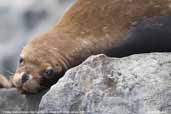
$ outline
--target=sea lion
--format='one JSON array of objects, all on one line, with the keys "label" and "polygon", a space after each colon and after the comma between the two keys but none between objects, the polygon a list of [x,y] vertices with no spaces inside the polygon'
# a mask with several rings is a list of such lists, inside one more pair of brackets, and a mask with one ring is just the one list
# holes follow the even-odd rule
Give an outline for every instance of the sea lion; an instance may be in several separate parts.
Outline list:
[{"label": "sea lion", "polygon": [[0,74],[0,88],[11,88],[12,86],[11,82],[6,78],[4,78],[6,77]]},{"label": "sea lion", "polygon": [[57,81],[68,69],[78,65],[88,57],[92,55],[102,53],[115,57],[120,57],[127,56],[131,54],[150,52],[157,51],[171,51],[171,36],[170,38],[171,30],[171,22],[169,21],[171,18],[171,0],[77,0],[75,4],[67,11],[54,28],[46,33],[35,38],[28,42],[28,43],[23,49],[21,53],[20,65],[17,69],[15,74],[12,79],[14,86],[23,92],[30,93],[35,93],[41,90],[41,89],[49,87]]}]

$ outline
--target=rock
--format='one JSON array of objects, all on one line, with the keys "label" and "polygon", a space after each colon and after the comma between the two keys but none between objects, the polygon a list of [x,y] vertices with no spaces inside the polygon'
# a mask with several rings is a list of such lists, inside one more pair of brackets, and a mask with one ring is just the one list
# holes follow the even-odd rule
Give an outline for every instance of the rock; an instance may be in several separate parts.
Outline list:
[{"label": "rock", "polygon": [[45,91],[35,95],[24,95],[19,93],[16,89],[12,88],[13,89],[0,89],[0,114],[12,114],[16,113],[16,114],[21,112],[22,111],[26,112],[31,111],[37,111],[38,109],[38,108],[41,98]]},{"label": "rock", "polygon": [[46,113],[58,113],[62,114],[66,113],[81,114],[171,114],[171,54],[167,53],[153,53],[149,54],[145,54],[135,55],[123,58],[110,58],[103,55],[91,56],[84,62],[80,65],[66,72],[65,76],[58,81],[55,85],[51,87],[50,91],[44,95],[39,106],[39,111]]}]

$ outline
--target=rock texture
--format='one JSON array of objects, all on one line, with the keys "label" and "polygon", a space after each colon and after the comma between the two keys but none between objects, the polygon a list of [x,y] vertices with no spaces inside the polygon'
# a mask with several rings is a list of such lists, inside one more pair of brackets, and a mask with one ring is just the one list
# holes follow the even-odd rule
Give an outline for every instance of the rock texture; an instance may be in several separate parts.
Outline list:
[{"label": "rock texture", "polygon": [[57,84],[51,87],[50,91],[44,96],[39,106],[39,111],[46,113],[55,113],[64,114],[68,113],[79,114],[171,114],[171,54],[167,53],[154,53],[150,54],[146,54],[134,55],[129,57],[121,58],[110,58],[103,55],[92,56],[80,65],[68,71],[63,78],[61,78]]},{"label": "rock texture", "polygon": [[42,96],[44,93],[45,92],[38,93],[40,94],[32,95],[25,95],[21,94],[15,89],[0,89],[0,114],[12,114],[17,113],[15,114],[24,113],[28,113],[30,111],[37,111],[38,109],[39,104]]}]

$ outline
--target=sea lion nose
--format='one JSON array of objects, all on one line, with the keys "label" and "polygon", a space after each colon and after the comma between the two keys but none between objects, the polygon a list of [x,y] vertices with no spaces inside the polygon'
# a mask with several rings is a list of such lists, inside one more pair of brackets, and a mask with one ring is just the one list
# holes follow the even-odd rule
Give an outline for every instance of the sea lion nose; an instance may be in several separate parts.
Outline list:
[{"label": "sea lion nose", "polygon": [[24,83],[29,80],[29,75],[25,73],[23,74],[21,79],[22,83]]}]

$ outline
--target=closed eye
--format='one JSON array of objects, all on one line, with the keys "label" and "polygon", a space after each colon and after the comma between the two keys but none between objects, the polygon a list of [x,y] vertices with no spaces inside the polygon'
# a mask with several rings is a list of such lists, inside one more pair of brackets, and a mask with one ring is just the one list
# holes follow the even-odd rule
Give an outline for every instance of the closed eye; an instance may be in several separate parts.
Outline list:
[{"label": "closed eye", "polygon": [[54,70],[53,69],[49,69],[45,71],[45,74],[48,76],[50,76],[54,74]]},{"label": "closed eye", "polygon": [[56,72],[52,69],[47,69],[49,70],[45,70],[40,74],[45,78],[51,78],[55,76],[56,74]]}]

